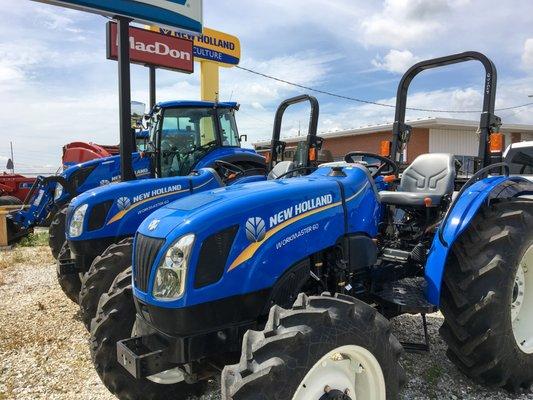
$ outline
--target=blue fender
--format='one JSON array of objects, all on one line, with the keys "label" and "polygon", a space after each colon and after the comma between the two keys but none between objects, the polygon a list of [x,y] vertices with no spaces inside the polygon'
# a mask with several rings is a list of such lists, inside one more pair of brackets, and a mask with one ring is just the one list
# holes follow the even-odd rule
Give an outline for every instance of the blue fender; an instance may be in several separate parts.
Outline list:
[{"label": "blue fender", "polygon": [[441,287],[445,268],[449,253],[458,237],[462,234],[469,225],[481,207],[489,202],[491,198],[498,197],[507,197],[505,190],[499,190],[505,183],[512,182],[528,182],[520,177],[492,176],[481,180],[471,185],[455,202],[447,217],[445,225],[439,227],[434,237],[425,268],[425,277],[427,284],[426,293],[426,297],[429,302],[438,306],[440,305],[441,291]]}]

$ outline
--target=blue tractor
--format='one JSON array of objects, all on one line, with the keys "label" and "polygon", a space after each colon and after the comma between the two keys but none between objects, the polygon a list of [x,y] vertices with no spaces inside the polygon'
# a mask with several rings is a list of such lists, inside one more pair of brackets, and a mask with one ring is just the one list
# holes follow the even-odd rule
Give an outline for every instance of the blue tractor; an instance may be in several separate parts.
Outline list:
[{"label": "blue tractor", "polygon": [[[116,277],[108,293],[103,295],[91,327],[91,351],[95,368],[110,391],[122,399],[184,399],[205,389],[205,380],[222,371],[222,399],[241,400],[396,399],[406,376],[399,361],[404,346],[392,335],[388,319],[404,313],[425,315],[440,309],[446,319],[440,331],[449,347],[448,356],[465,374],[479,382],[515,390],[533,383],[533,260],[533,201],[524,196],[533,194],[533,185],[519,176],[509,176],[507,165],[498,161],[502,153],[491,153],[489,143],[501,124],[494,112],[496,70],[492,62],[480,53],[469,52],[420,62],[409,69],[401,80],[398,90],[391,157],[353,151],[341,162],[324,164],[308,176],[248,183],[209,190],[172,203],[151,214],[138,228],[133,245],[133,266]],[[458,168],[451,154],[427,154],[419,156],[397,177],[403,148],[409,140],[411,129],[405,122],[406,95],[411,80],[423,70],[475,59],[485,66],[484,102],[480,122],[479,170],[457,193],[453,189]],[[412,350],[424,350],[425,344],[404,344]],[[397,175],[396,183],[390,184],[390,175]]]},{"label": "blue tractor", "polygon": [[[107,291],[115,277],[131,265],[132,245],[133,237],[140,224],[151,212],[176,200],[197,193],[239,183],[253,182],[283,176],[301,175],[316,167],[322,142],[317,133],[319,106],[315,98],[306,94],[282,101],[278,108],[275,119],[272,142],[273,151],[267,166],[264,158],[250,149],[241,148],[234,118],[235,103],[221,103],[200,109],[183,108],[179,103],[164,103],[152,116],[150,146],[158,146],[163,150],[153,156],[157,179],[124,182],[88,191],[72,201],[67,214],[68,227],[67,234],[68,243],[58,261],[58,274],[61,282],[69,281],[66,292],[69,297],[79,301],[83,321],[89,329],[101,295]],[[288,106],[305,101],[311,104],[309,131],[306,141],[300,143],[294,160],[284,160],[285,143],[280,139],[282,118]]]},{"label": "blue tractor", "polygon": [[[38,176],[27,195],[20,210],[15,210],[8,215],[8,241],[13,242],[27,234],[34,226],[49,225],[49,244],[53,255],[56,259],[65,241],[65,219],[66,209],[71,199],[87,190],[120,180],[120,156],[111,156],[109,157],[97,158],[81,163],[65,165],[61,174],[52,176]],[[139,153],[133,153],[132,158],[132,166],[138,180],[151,177],[149,160],[141,157]],[[137,143],[144,142],[145,133],[142,131],[136,132]]]}]

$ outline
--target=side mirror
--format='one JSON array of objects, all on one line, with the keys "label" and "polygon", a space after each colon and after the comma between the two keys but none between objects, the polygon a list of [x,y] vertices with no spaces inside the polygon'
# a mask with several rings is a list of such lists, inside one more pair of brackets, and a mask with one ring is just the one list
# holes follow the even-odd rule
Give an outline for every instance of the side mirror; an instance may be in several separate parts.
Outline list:
[{"label": "side mirror", "polygon": [[146,110],[146,106],[144,103],[136,101],[131,101],[131,127],[134,128],[138,128],[142,123],[143,116],[145,115]]},{"label": "side mirror", "polygon": [[248,138],[246,134],[241,135],[239,137],[239,141],[241,142],[246,141],[247,143],[248,139]]}]

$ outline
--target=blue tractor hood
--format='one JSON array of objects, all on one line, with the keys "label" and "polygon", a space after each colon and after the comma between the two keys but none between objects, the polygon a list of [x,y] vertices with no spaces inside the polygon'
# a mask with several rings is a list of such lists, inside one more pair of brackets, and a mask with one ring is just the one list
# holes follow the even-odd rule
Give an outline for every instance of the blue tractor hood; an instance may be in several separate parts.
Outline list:
[{"label": "blue tractor hood", "polygon": [[67,239],[78,241],[96,239],[104,237],[113,237],[117,235],[132,235],[142,220],[148,216],[153,210],[179,198],[189,196],[196,191],[200,191],[212,188],[220,187],[222,183],[216,172],[210,168],[204,168],[190,175],[165,178],[129,181],[112,184],[86,191],[71,201],[67,213],[67,222],[68,226],[75,210],[81,206],[87,204],[87,210],[85,216],[83,234],[71,238],[67,231]]},{"label": "blue tractor hood", "polygon": [[[329,176],[331,167],[322,167],[309,176],[277,180],[270,180],[229,186],[203,192],[172,202],[156,211],[140,225],[138,232],[154,237],[172,239],[191,232],[216,231],[217,227],[224,228],[233,223],[241,224],[251,217],[260,217],[266,221],[267,228],[277,225],[286,219],[296,217],[304,212],[333,204],[337,209],[342,210],[340,181],[344,184],[346,197],[365,186],[369,186],[369,180],[364,169],[354,168],[348,170],[345,178]],[[160,220],[156,228],[148,231],[148,225],[155,219]],[[295,209],[287,211],[291,206]],[[299,203],[305,203],[302,207]]]},{"label": "blue tractor hood", "polygon": [[[213,230],[217,226],[223,227],[227,226],[228,220],[236,221],[246,220],[250,214],[259,215],[278,209],[285,209],[287,204],[302,200],[313,199],[319,195],[329,195],[332,203],[339,198],[339,186],[332,180],[316,179],[318,178],[310,176],[283,180],[273,180],[243,184],[238,184],[204,192],[173,202],[151,214],[149,218],[142,223],[138,231],[144,234],[162,238],[182,231]],[[149,231],[148,226],[154,218],[160,221],[156,229]],[[307,189],[312,181],[313,193],[309,193]]]},{"label": "blue tractor hood", "polygon": [[[150,293],[142,292],[135,287],[135,295],[147,302],[165,307],[202,303],[207,295],[214,299],[229,293],[235,295],[250,292],[271,286],[287,267],[305,258],[307,254],[333,246],[348,232],[369,232],[373,237],[377,232],[376,214],[380,209],[372,180],[364,167],[343,168],[343,173],[335,173],[331,167],[322,167],[309,176],[234,185],[206,191],[172,202],[156,211],[143,221],[137,231],[138,235],[164,240],[151,268],[156,267],[170,246],[185,235],[194,234],[194,242],[189,261],[189,276],[194,277],[201,268],[215,268],[206,261],[205,254],[216,244],[231,239],[231,245],[222,265],[224,273],[233,274],[235,279],[223,279],[198,291],[188,290],[182,299],[164,304],[151,297]],[[192,278],[186,285],[193,285]],[[151,278],[153,282],[154,273],[152,269]]]}]

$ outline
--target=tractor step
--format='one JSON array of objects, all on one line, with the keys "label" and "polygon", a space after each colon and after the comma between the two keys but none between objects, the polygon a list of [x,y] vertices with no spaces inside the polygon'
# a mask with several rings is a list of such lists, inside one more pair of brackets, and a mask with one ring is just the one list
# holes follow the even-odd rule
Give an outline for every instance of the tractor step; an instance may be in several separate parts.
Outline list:
[{"label": "tractor step", "polygon": [[169,348],[167,344],[163,343],[157,335],[153,334],[145,336],[135,337],[122,340],[117,343],[117,360],[134,378],[139,379],[176,367],[177,365],[168,361],[167,356],[169,352]]},{"label": "tractor step", "polygon": [[406,278],[392,282],[388,282],[384,284],[381,291],[375,293],[376,299],[382,306],[398,314],[423,314],[432,313],[437,311],[437,307],[426,300],[424,292],[426,285],[425,279],[420,276],[415,278]]}]

